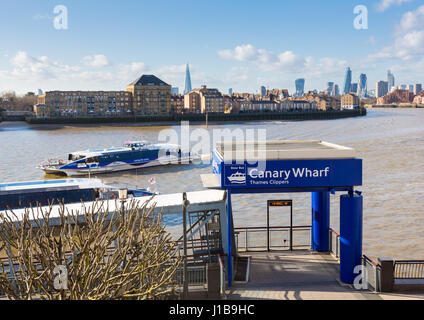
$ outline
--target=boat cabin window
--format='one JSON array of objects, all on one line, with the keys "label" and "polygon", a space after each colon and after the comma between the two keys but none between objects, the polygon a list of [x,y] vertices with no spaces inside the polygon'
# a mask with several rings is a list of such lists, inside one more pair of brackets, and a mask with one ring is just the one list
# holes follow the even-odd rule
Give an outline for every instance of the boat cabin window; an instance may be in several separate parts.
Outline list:
[{"label": "boat cabin window", "polygon": [[68,160],[71,161],[76,161],[86,158],[84,157],[86,156],[82,155],[69,154]]},{"label": "boat cabin window", "polygon": [[134,142],[132,143],[127,143],[126,142],[125,147],[130,148],[134,150],[135,149],[144,147],[146,145],[143,143],[138,142]]},{"label": "boat cabin window", "polygon": [[99,158],[97,157],[90,157],[92,158],[88,158],[86,161],[86,163],[99,163]]}]

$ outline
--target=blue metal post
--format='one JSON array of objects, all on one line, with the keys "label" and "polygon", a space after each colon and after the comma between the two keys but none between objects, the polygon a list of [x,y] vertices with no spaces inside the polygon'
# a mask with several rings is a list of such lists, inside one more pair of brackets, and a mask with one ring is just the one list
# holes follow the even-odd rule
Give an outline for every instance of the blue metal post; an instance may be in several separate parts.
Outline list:
[{"label": "blue metal post", "polygon": [[227,243],[228,259],[227,263],[228,275],[228,287],[232,287],[232,233],[233,235],[232,228],[232,208],[231,195],[231,191],[227,189]]},{"label": "blue metal post", "polygon": [[362,246],[363,224],[363,196],[351,193],[341,196],[340,209],[340,229],[341,233],[340,244],[340,280],[345,283],[352,285],[357,274],[354,273],[354,268],[362,263]]},{"label": "blue metal post", "polygon": [[329,252],[329,241],[330,219],[330,192],[313,192],[312,195],[312,250],[318,252]]}]

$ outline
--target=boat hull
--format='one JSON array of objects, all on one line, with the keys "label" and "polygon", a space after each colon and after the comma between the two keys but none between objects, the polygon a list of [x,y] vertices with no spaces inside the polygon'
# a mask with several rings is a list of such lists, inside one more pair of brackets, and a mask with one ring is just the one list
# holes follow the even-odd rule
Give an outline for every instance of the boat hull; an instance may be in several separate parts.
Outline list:
[{"label": "boat hull", "polygon": [[103,174],[107,174],[126,171],[139,170],[144,168],[160,166],[171,165],[189,164],[201,158],[198,156],[191,156],[189,157],[183,157],[179,158],[175,157],[166,159],[158,159],[150,161],[146,163],[140,164],[131,164],[123,162],[116,162],[101,166],[96,166],[76,168],[64,168],[49,166],[40,167],[46,174],[65,175],[70,177],[75,176],[85,176]]}]

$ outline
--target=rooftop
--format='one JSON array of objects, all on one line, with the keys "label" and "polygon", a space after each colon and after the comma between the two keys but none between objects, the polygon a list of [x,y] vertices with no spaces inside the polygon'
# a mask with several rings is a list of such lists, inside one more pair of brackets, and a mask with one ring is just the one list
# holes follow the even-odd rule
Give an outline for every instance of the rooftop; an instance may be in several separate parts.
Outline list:
[{"label": "rooftop", "polygon": [[163,81],[155,76],[153,75],[142,75],[141,77],[137,79],[129,85],[140,86],[168,86],[168,84]]},{"label": "rooftop", "polygon": [[356,154],[356,150],[327,142],[311,140],[295,141],[273,140],[275,141],[257,142],[247,142],[239,143],[233,142],[229,143],[225,142],[217,144],[217,149],[224,161],[231,160],[243,160],[247,161],[256,160],[291,160],[314,159],[347,159],[355,158]]}]

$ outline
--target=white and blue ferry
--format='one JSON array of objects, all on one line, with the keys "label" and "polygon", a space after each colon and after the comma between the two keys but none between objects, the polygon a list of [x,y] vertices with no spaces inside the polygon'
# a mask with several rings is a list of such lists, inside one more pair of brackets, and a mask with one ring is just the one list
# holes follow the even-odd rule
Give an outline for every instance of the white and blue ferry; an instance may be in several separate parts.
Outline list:
[{"label": "white and blue ferry", "polygon": [[155,194],[146,189],[105,185],[101,180],[95,179],[65,179],[63,180],[52,180],[4,183],[0,183],[0,212],[3,210],[24,208],[42,206],[60,202],[66,204],[72,203],[89,202],[97,200],[104,200],[117,199],[119,195],[119,190],[123,189],[127,190],[128,197],[137,197],[152,196]]},{"label": "white and blue ferry", "polygon": [[149,167],[173,164],[185,164],[200,159],[199,155],[190,153],[183,153],[180,145],[162,144],[148,144],[147,142],[135,141],[126,142],[123,147],[103,149],[104,150],[91,150],[76,152],[69,154],[68,160],[50,160],[38,167],[48,174],[57,174],[71,176],[92,175],[110,173],[133,170]]}]

